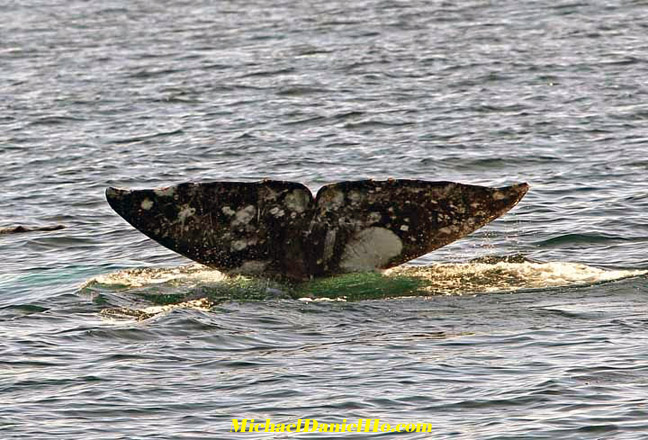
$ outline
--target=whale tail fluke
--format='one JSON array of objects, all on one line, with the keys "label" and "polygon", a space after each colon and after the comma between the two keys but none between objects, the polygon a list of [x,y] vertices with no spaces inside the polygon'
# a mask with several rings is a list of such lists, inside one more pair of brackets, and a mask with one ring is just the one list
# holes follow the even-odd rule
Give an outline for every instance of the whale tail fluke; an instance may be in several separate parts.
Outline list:
[{"label": "whale tail fluke", "polygon": [[314,198],[309,189],[299,183],[267,180],[253,183],[234,182],[184,183],[166,188],[143,190],[106,189],[106,197],[111,207],[134,227],[160,244],[193,260],[226,272],[252,274],[302,279],[339,273],[389,268],[423,255],[464,237],[510,210],[528,192],[528,184],[521,184],[500,188],[493,188],[449,182],[430,182],[417,180],[349,181],[323,186]]}]

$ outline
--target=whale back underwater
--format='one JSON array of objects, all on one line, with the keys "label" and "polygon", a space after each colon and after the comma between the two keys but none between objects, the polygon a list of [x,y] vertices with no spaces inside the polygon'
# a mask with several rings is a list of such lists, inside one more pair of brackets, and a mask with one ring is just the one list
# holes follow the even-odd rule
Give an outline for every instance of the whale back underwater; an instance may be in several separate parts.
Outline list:
[{"label": "whale back underwater", "polygon": [[419,180],[391,179],[383,181],[368,180],[339,182],[322,187],[314,197],[307,187],[299,183],[282,181],[183,183],[165,188],[129,190],[109,187],[106,191],[107,202],[122,217],[138,230],[162,245],[197,262],[229,274],[241,274],[295,280],[304,280],[353,272],[363,272],[394,267],[435,250],[464,237],[499,217],[515,206],[528,191],[529,186],[525,183],[499,188],[495,188],[451,182],[432,182]]}]

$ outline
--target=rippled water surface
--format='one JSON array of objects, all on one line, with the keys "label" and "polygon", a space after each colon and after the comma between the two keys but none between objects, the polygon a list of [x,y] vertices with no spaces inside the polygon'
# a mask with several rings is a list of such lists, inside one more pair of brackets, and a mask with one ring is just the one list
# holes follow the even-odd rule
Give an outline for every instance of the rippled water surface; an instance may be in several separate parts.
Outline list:
[{"label": "rippled water surface", "polygon": [[[229,433],[232,417],[291,423],[302,417],[330,423],[376,417],[389,423],[430,422],[434,432],[402,434],[404,438],[648,439],[648,335],[647,329],[648,165],[648,9],[642,1],[308,1],[45,1],[4,2],[0,15],[0,227],[64,224],[67,229],[0,236],[0,438],[18,438],[256,438],[262,435]],[[301,181],[314,190],[338,180],[387,177],[453,181],[496,186],[527,180],[532,190],[512,212],[467,238],[386,274],[358,274],[287,287],[267,280],[228,277],[195,265],[144,237],[111,211],[102,195],[106,186],[151,187],[188,181],[281,179]],[[308,438],[394,436],[390,434],[320,434]],[[275,435],[279,438],[301,438],[305,434]]]}]

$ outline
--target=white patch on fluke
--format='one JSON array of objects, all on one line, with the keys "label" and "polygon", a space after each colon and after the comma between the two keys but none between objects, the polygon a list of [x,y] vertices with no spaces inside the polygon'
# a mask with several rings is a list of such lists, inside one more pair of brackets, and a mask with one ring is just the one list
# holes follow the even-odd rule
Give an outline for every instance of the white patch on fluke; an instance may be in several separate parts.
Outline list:
[{"label": "white patch on fluke", "polygon": [[178,220],[183,223],[184,223],[187,218],[192,216],[195,214],[196,210],[188,205],[183,205],[178,215]]},{"label": "white patch on fluke", "polygon": [[300,190],[294,190],[285,197],[284,202],[285,206],[290,210],[298,213],[302,213],[306,210],[308,202],[308,198],[304,191]]},{"label": "white patch on fluke", "polygon": [[382,214],[379,212],[371,212],[368,216],[367,221],[369,224],[378,223],[382,218]]},{"label": "white patch on fluke", "polygon": [[249,205],[239,210],[235,214],[235,218],[232,223],[233,225],[240,224],[247,224],[255,217],[256,213],[256,209],[253,205]]},{"label": "white patch on fluke", "polygon": [[234,251],[241,251],[249,246],[253,246],[257,244],[259,242],[258,241],[257,237],[247,237],[249,238],[245,238],[233,241],[230,246],[230,248]]},{"label": "white patch on fluke", "polygon": [[285,212],[279,208],[277,207],[273,207],[269,212],[275,217],[281,217],[285,215]]},{"label": "white patch on fluke", "polygon": [[247,246],[247,242],[243,240],[236,240],[231,243],[231,249],[235,251],[240,251],[246,248]]},{"label": "white patch on fluke", "polygon": [[345,246],[340,265],[341,269],[350,272],[355,271],[372,270],[383,267],[389,260],[401,253],[403,246],[399,237],[393,232],[388,229],[377,227],[371,227],[361,231]]},{"label": "white patch on fluke", "polygon": [[352,205],[358,204],[362,198],[362,194],[360,192],[356,191],[351,191],[350,193],[349,191],[348,197]]},{"label": "white patch on fluke", "polygon": [[340,191],[333,190],[327,189],[322,196],[322,201],[324,206],[331,209],[335,209],[341,207],[344,203],[344,194]]},{"label": "white patch on fluke", "polygon": [[146,198],[141,202],[141,204],[140,205],[143,210],[150,210],[152,207],[154,203],[150,199]]},{"label": "white patch on fluke", "polygon": [[323,256],[324,261],[328,262],[333,255],[336,235],[336,229],[331,229],[326,232],[324,247]]},{"label": "white patch on fluke", "polygon": [[115,198],[124,196],[128,195],[133,192],[129,190],[117,189],[112,187],[108,187],[106,190],[106,196],[109,198]]}]

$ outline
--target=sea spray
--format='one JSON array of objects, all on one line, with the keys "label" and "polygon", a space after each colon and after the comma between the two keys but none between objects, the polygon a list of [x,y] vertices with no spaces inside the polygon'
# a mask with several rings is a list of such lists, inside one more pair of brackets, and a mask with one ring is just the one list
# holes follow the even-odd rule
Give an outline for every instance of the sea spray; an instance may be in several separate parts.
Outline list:
[{"label": "sea spray", "polygon": [[498,293],[561,287],[583,286],[619,280],[630,277],[645,275],[648,271],[634,270],[607,270],[577,263],[563,262],[541,262],[530,260],[522,256],[504,256],[483,258],[461,263],[435,263],[421,266],[405,265],[382,272],[363,272],[316,279],[298,284],[282,283],[276,280],[228,275],[198,264],[167,268],[148,268],[128,269],[97,276],[85,282],[80,291],[92,297],[95,303],[108,305],[101,315],[131,317],[144,319],[179,308],[195,308],[205,310],[223,301],[251,301],[284,299],[331,300],[353,301],[411,296],[460,295],[484,293]]}]

